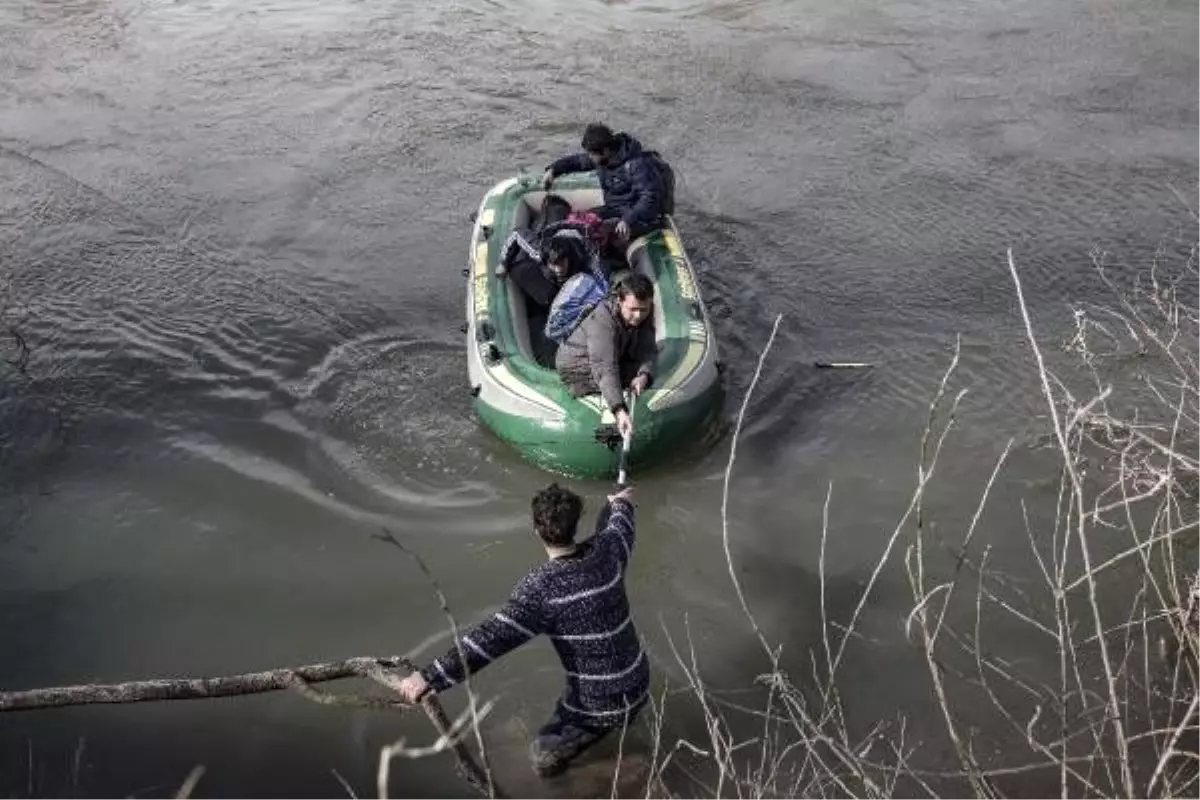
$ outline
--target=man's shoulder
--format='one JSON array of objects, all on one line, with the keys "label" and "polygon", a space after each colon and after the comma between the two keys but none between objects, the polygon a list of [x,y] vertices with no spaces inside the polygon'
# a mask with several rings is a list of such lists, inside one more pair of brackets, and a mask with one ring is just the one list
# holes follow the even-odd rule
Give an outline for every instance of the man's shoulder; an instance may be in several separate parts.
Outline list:
[{"label": "man's shoulder", "polygon": [[513,589],[513,595],[533,600],[540,599],[543,593],[548,573],[549,562],[544,562],[533,567],[516,583]]},{"label": "man's shoulder", "polygon": [[601,301],[583,321],[582,326],[590,333],[608,333],[613,330],[615,321],[612,308],[607,301]]}]

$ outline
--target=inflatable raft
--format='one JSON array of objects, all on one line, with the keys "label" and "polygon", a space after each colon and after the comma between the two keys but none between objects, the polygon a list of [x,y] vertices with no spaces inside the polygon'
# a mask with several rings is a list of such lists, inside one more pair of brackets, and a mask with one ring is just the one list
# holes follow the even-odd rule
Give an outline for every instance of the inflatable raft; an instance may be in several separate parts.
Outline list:
[{"label": "inflatable raft", "polygon": [[[616,474],[620,441],[613,417],[598,394],[576,398],[567,391],[546,354],[536,360],[523,292],[497,268],[504,242],[514,228],[532,223],[546,194],[532,175],[502,180],[485,194],[475,215],[466,270],[466,323],[468,376],[478,418],[495,434],[540,468],[577,478],[605,478]],[[636,401],[630,463],[634,468],[660,462],[705,439],[718,427],[723,397],[715,338],[695,275],[672,219],[666,227],[631,242],[626,255],[630,264],[655,282],[654,311],[658,349],[652,385]],[[551,190],[579,209],[597,207],[603,199],[595,173],[559,177]]]}]

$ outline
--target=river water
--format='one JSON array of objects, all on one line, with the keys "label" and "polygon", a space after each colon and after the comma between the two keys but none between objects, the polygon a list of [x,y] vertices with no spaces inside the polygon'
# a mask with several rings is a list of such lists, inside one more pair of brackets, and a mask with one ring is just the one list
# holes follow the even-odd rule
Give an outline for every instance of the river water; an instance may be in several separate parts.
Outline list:
[{"label": "river water", "polygon": [[[966,0],[492,2],[3,0],[0,4],[0,256],[4,317],[30,347],[25,373],[6,365],[0,409],[0,689],[238,672],[361,655],[440,651],[447,626],[429,582],[405,555],[372,537],[383,527],[426,560],[460,620],[487,614],[538,554],[528,523],[529,496],[549,480],[483,431],[471,416],[460,328],[468,216],[492,182],[575,149],[583,123],[600,118],[666,154],[678,171],[678,220],[713,314],[727,373],[731,423],[777,314],[784,316],[745,420],[729,504],[730,547],[760,624],[802,663],[817,642],[816,593],[823,500],[832,481],[826,566],[831,616],[845,620],[911,495],[925,409],[960,335],[963,353],[953,387],[970,389],[944,453],[929,515],[955,531],[965,522],[1007,437],[1017,441],[982,533],[1001,560],[1026,544],[1011,532],[1018,497],[1052,499],[1054,480],[1034,446],[1044,411],[1006,267],[1011,246],[1048,351],[1070,330],[1069,303],[1100,295],[1090,253],[1099,248],[1117,269],[1135,270],[1193,240],[1197,161],[1197,14],[1194,2]],[[197,796],[313,796],[342,794],[334,769],[359,793],[373,794],[377,748],[399,736],[427,743],[427,723],[276,697],[35,712],[0,719],[0,792],[6,796],[167,794],[196,763],[207,766]],[[639,483],[640,547],[628,588],[659,679],[680,681],[667,638],[690,626],[704,675],[718,689],[745,690],[766,663],[733,593],[721,541],[720,495],[730,438],[696,461],[646,475]],[[857,719],[909,715],[914,737],[938,738],[927,680],[900,632],[911,601],[902,571],[889,567],[867,605],[841,677]],[[548,712],[558,681],[552,650],[541,641],[480,675],[479,690],[499,703],[485,729],[511,790],[536,794],[524,760],[525,737]],[[464,793],[445,758],[397,764],[392,792],[414,796]],[[873,370],[813,370],[814,360],[872,361]],[[699,735],[686,709],[667,721],[671,736]],[[594,510],[606,486],[574,482]]]}]

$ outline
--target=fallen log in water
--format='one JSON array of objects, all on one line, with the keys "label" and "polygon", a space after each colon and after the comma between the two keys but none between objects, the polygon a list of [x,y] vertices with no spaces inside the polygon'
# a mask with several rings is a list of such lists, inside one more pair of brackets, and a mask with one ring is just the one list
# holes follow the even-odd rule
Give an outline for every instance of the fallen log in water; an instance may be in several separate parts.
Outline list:
[{"label": "fallen log in water", "polygon": [[[401,700],[386,697],[332,694],[313,688],[312,684],[357,677],[367,678],[394,691],[402,676],[417,669],[406,657],[364,657],[227,676],[204,678],[153,679],[112,684],[90,684],[0,692],[0,712],[25,711],[79,705],[128,703],[218,698],[290,690],[314,702],[329,705],[407,711],[415,706]],[[428,692],[419,704],[440,737],[432,751],[447,749],[453,753],[460,776],[485,797],[504,797],[500,790],[462,742],[460,725],[452,725],[435,694]]]}]

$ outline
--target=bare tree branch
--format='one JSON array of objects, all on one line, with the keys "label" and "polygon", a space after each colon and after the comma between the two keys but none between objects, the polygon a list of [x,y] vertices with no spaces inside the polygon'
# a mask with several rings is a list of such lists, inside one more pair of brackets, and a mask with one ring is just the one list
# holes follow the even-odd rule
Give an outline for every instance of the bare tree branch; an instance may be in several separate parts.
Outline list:
[{"label": "bare tree branch", "polygon": [[[454,748],[459,760],[460,771],[465,779],[487,796],[500,797],[500,790],[494,783],[481,728],[479,724],[482,718],[478,708],[478,699],[473,687],[467,660],[462,650],[462,642],[457,621],[450,610],[448,602],[436,578],[421,557],[407,548],[394,537],[385,527],[380,534],[376,534],[374,538],[392,545],[413,560],[429,580],[450,625],[456,650],[464,670],[463,688],[467,695],[468,707],[473,721],[472,728],[479,750],[481,766],[476,764],[460,741],[454,740]],[[429,718],[444,736],[449,724],[442,711],[440,719]],[[415,666],[409,665],[411,671],[416,671]]]},{"label": "bare tree branch", "polygon": [[[105,704],[200,699],[245,695],[291,689],[310,699],[316,694],[306,685],[356,677],[368,677],[372,668],[394,668],[408,665],[408,660],[398,656],[385,657],[360,657],[345,660],[211,678],[154,679],[113,684],[89,684],[18,691],[0,692],[0,712],[17,711],[90,704]],[[332,703],[326,694],[319,702]],[[298,690],[298,681],[306,686],[305,690]]]},{"label": "bare tree branch", "polygon": [[[128,703],[217,698],[289,690],[318,704],[405,711],[415,707],[396,698],[333,695],[314,689],[310,684],[353,678],[366,678],[395,691],[401,679],[395,670],[415,671],[416,667],[404,656],[383,657],[358,657],[344,660],[221,677],[146,680],[112,684],[92,684],[6,692],[0,692],[0,711],[23,711],[76,705]],[[419,704],[439,736],[437,752],[448,749],[453,753],[460,776],[484,796],[504,797],[460,741],[435,694],[429,693]]]},{"label": "bare tree branch", "polygon": [[204,775],[206,768],[202,765],[197,765],[189,774],[175,796],[175,800],[187,800],[191,795],[200,779]]}]

